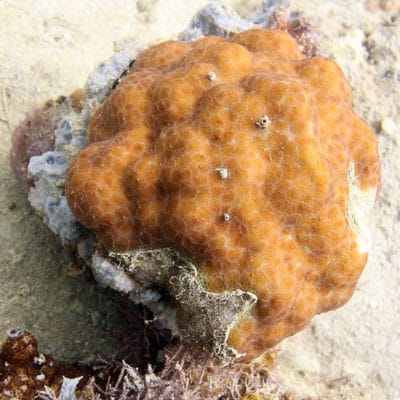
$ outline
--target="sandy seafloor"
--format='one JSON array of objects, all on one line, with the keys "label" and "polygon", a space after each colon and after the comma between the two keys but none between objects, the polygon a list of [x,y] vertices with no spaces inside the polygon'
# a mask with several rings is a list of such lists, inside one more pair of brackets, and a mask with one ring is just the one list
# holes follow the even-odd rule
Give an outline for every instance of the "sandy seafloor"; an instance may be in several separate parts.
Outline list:
[{"label": "sandy seafloor", "polygon": [[[21,326],[35,334],[43,351],[68,360],[90,360],[97,353],[111,355],[117,350],[116,335],[122,328],[117,321],[118,295],[98,288],[70,272],[68,259],[59,243],[30,208],[25,194],[19,187],[9,167],[8,156],[12,131],[24,117],[25,112],[51,98],[66,94],[83,85],[87,76],[97,64],[112,54],[114,42],[129,38],[149,44],[175,37],[186,26],[197,9],[206,4],[207,0],[130,0],[14,0],[0,0],[0,342],[10,328]],[[362,1],[340,1],[297,0],[292,2],[293,8],[303,10],[319,34],[321,46],[325,54],[337,60],[350,80],[354,91],[354,104],[359,113],[372,124],[378,133],[383,163],[383,184],[381,194],[371,219],[372,237],[370,259],[352,300],[340,310],[316,317],[304,331],[286,340],[278,346],[278,360],[272,374],[274,380],[303,395],[314,395],[322,399],[400,399],[400,213],[400,26],[390,15],[381,11],[368,11]],[[258,1],[227,0],[223,2],[243,14],[254,8]]]}]

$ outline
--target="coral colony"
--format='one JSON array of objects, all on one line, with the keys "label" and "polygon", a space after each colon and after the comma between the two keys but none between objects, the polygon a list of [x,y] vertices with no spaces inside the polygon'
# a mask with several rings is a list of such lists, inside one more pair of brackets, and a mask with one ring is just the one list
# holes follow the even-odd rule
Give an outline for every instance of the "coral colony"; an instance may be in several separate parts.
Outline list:
[{"label": "coral colony", "polygon": [[[279,1],[270,8],[261,8],[249,21],[230,15],[214,3],[204,9],[180,38],[186,41],[167,41],[140,53],[132,47],[117,54],[100,66],[88,80],[80,110],[70,106],[58,123],[53,149],[30,159],[28,170],[33,182],[29,195],[30,202],[52,229],[82,262],[90,266],[99,282],[129,295],[133,301],[146,304],[172,329],[217,358],[250,360],[304,327],[314,315],[340,307],[350,299],[367,259],[368,242],[367,215],[374,203],[380,178],[377,143],[373,130],[352,110],[350,86],[336,63],[312,54],[303,28],[298,36],[287,33],[296,21],[289,13],[284,23],[277,23]],[[279,26],[287,30],[257,28]]]},{"label": "coral colony", "polygon": [[[168,41],[143,52],[117,87],[91,117],[88,128],[88,144],[71,163],[65,183],[66,195],[71,211],[81,224],[92,231],[103,248],[100,253],[125,252],[121,255],[110,255],[143,290],[158,285],[166,289],[176,302],[178,329],[188,325],[214,337],[211,349],[223,356],[225,335],[228,347],[251,358],[304,327],[315,314],[339,307],[349,299],[366,261],[361,227],[363,215],[356,215],[361,204],[372,207],[379,178],[377,150],[374,132],[351,110],[351,90],[337,65],[321,57],[306,58],[295,41],[287,32],[257,29],[243,32],[227,38],[208,36],[191,43]],[[159,250],[148,250],[150,265],[136,255],[144,248],[157,249],[171,248],[182,256],[150,258]],[[206,331],[222,328],[224,336]],[[197,318],[189,316],[194,312],[201,316]]]}]

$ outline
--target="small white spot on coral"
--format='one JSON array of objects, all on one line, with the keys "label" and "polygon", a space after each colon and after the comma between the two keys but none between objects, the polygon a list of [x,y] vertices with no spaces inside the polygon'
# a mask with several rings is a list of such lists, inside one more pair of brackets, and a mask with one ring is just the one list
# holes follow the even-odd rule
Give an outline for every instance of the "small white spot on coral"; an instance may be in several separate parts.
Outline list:
[{"label": "small white spot on coral", "polygon": [[212,82],[213,82],[217,80],[217,77],[215,72],[214,71],[210,71],[209,73],[208,71],[207,78]]},{"label": "small white spot on coral", "polygon": [[265,116],[260,117],[256,122],[256,126],[261,129],[265,129],[269,127],[271,123],[271,121],[269,117],[265,115]]},{"label": "small white spot on coral", "polygon": [[37,375],[36,374],[35,379],[37,381],[44,381],[45,377],[46,376],[42,373]]},{"label": "small white spot on coral", "polygon": [[46,359],[44,355],[45,354],[38,354],[40,355],[36,357],[35,355],[33,362],[33,363],[39,365],[43,365],[45,363]]},{"label": "small white spot on coral", "polygon": [[223,220],[227,222],[230,221],[231,218],[229,214],[227,213],[223,213],[222,218]]},{"label": "small white spot on coral", "polygon": [[229,172],[227,168],[221,167],[217,167],[219,168],[215,168],[215,172],[218,174],[221,179],[227,179],[229,175]]}]

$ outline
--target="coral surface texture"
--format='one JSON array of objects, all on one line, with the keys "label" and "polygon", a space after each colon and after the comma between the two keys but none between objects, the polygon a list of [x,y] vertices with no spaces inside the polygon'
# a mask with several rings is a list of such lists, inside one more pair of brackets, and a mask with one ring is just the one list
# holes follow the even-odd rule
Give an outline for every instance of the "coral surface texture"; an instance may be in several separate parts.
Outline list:
[{"label": "coral surface texture", "polygon": [[337,64],[322,57],[305,57],[290,34],[280,31],[253,29],[226,38],[208,36],[191,43],[168,41],[144,51],[89,121],[88,144],[71,163],[66,180],[66,194],[70,208],[80,223],[92,231],[106,249],[120,252],[142,248],[172,247],[195,262],[202,282],[208,291],[218,293],[240,289],[254,294],[258,299],[252,309],[238,320],[229,332],[228,345],[251,358],[303,328],[314,315],[337,308],[350,298],[367,259],[366,213],[374,203],[380,178],[377,144],[374,131],[353,112],[350,87]]}]

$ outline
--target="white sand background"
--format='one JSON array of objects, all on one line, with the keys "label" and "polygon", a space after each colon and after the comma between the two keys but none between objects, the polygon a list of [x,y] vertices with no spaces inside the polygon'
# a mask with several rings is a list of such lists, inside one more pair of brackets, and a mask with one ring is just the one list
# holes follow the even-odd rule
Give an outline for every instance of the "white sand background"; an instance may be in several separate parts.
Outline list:
[{"label": "white sand background", "polygon": [[[71,276],[68,269],[68,259],[58,242],[32,211],[9,168],[8,159],[12,131],[33,107],[83,85],[87,76],[97,64],[112,54],[113,43],[128,38],[150,44],[175,37],[189,22],[192,15],[207,2],[203,0],[151,0],[147,1],[101,0],[82,1],[78,0],[0,0],[0,341],[4,339],[8,329],[21,325],[38,337],[41,349],[64,359],[89,360],[98,352],[112,354],[118,344],[105,331],[119,331],[115,320],[117,296],[88,284],[80,277]],[[340,310],[316,317],[304,331],[286,340],[278,346],[278,360],[273,373],[274,380],[300,394],[317,396],[322,399],[400,399],[400,202],[400,28],[387,13],[366,11],[362,1],[297,0],[292,2],[293,8],[303,10],[315,27],[325,54],[336,59],[347,75],[354,90],[356,110],[375,127],[379,137],[383,167],[383,184],[381,194],[372,217],[373,237],[369,262],[351,301]],[[254,8],[258,1],[225,0],[243,14]]]}]

